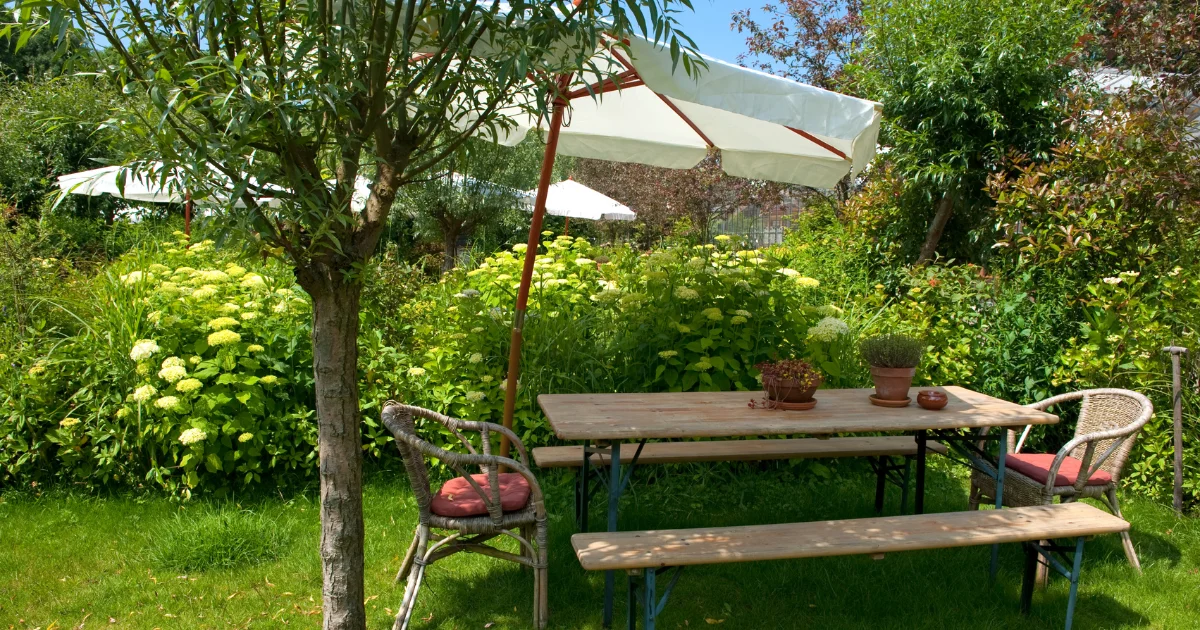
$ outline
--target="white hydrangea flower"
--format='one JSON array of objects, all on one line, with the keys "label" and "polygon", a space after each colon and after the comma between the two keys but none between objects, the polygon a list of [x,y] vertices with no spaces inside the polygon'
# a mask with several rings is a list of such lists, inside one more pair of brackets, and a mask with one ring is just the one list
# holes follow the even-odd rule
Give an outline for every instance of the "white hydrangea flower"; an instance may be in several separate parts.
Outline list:
[{"label": "white hydrangea flower", "polygon": [[146,274],[141,271],[133,271],[131,272],[120,276],[120,281],[126,285],[134,285],[148,279],[148,274]]},{"label": "white hydrangea flower", "polygon": [[146,339],[136,341],[130,353],[130,358],[134,361],[141,361],[149,358],[161,350],[154,340]]},{"label": "white hydrangea flower", "polygon": [[176,390],[182,393],[188,393],[200,389],[203,385],[202,381],[194,378],[188,378],[181,380],[175,384]]},{"label": "white hydrangea flower", "polygon": [[155,401],[155,406],[161,409],[168,410],[173,410],[179,406],[179,399],[174,396],[164,396]]},{"label": "white hydrangea flower", "polygon": [[146,403],[157,393],[157,389],[151,385],[147,384],[140,387],[133,393],[133,399],[139,403]]},{"label": "white hydrangea flower", "polygon": [[239,323],[237,320],[230,317],[219,317],[211,320],[207,323],[208,327],[212,330],[218,331],[227,329],[238,325]]},{"label": "white hydrangea flower", "polygon": [[268,385],[272,385],[278,382],[278,377],[275,375],[265,375],[259,379],[261,383]]},{"label": "white hydrangea flower", "polygon": [[240,342],[241,336],[236,332],[229,330],[218,330],[208,336],[207,340],[210,346],[218,346],[231,344]]},{"label": "white hydrangea flower", "polygon": [[185,366],[185,361],[181,358],[176,356],[172,356],[165,359],[164,360],[161,365],[162,368],[174,367],[176,366],[181,367]]},{"label": "white hydrangea flower", "polygon": [[264,279],[261,275],[255,274],[248,274],[243,279],[240,285],[245,288],[258,289],[265,288],[266,284]]},{"label": "white hydrangea flower", "polygon": [[413,366],[415,367],[410,367],[407,371],[408,375],[416,377],[422,376],[426,374],[426,370],[421,367]]},{"label": "white hydrangea flower", "polygon": [[196,428],[191,428],[182,432],[179,438],[180,442],[185,445],[189,445],[203,441],[207,438],[207,434],[203,430]]},{"label": "white hydrangea flower", "polygon": [[487,397],[483,392],[477,391],[469,391],[466,395],[466,399],[470,402],[478,402],[483,400]]},{"label": "white hydrangea flower", "polygon": [[1116,285],[1122,282],[1122,278],[1118,277],[1105,277],[1103,280],[1104,283],[1111,285]]},{"label": "white hydrangea flower", "polygon": [[477,364],[482,362],[483,358],[482,354],[478,353],[473,353],[468,359],[469,363],[473,364]]},{"label": "white hydrangea flower", "polygon": [[699,298],[699,293],[695,290],[685,286],[679,286],[675,288],[673,293],[675,297],[681,300],[688,301],[694,300]]},{"label": "white hydrangea flower", "polygon": [[255,353],[264,351],[266,349],[262,345],[256,344],[252,344],[247,347],[247,353]]},{"label": "white hydrangea flower", "polygon": [[847,324],[841,320],[834,317],[826,317],[808,330],[808,336],[819,341],[828,342],[832,341],[838,337],[849,333],[849,328]]},{"label": "white hydrangea flower", "polygon": [[158,374],[160,378],[170,383],[175,383],[181,380],[187,376],[187,369],[181,366],[172,365],[161,369]]},{"label": "white hydrangea flower", "polygon": [[230,276],[235,278],[239,278],[245,275],[247,271],[246,269],[238,265],[230,263],[226,268],[226,273]]},{"label": "white hydrangea flower", "polygon": [[793,269],[789,268],[782,268],[777,271],[788,278],[801,276],[799,272]]},{"label": "white hydrangea flower", "polygon": [[658,356],[661,358],[666,359],[672,358],[678,355],[678,352],[674,350],[666,350],[658,352]]}]

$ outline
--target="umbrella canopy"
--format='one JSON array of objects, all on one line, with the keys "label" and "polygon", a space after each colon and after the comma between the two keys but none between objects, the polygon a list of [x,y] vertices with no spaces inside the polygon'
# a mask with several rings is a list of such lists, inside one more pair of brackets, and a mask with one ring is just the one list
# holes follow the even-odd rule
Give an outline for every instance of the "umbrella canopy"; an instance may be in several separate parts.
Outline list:
[{"label": "umbrella canopy", "polygon": [[[705,158],[710,149],[720,149],[723,170],[730,175],[826,188],[834,186],[846,174],[859,172],[873,159],[881,118],[881,106],[875,102],[844,95],[701,55],[707,66],[694,78],[674,66],[669,51],[643,38],[630,37],[625,51],[609,39],[593,59],[608,80],[589,72],[563,79],[563,95],[569,102],[569,124],[563,127],[556,152],[566,155],[671,168],[691,168]],[[517,113],[511,110],[517,124],[498,140],[506,145],[519,143],[531,129],[547,129],[553,121]]]},{"label": "umbrella canopy", "polygon": [[[169,174],[164,178],[154,178],[126,166],[108,166],[81,172],[59,176],[57,181],[60,190],[66,193],[94,196],[100,196],[106,194],[133,201],[153,203],[183,203],[186,199],[186,190],[180,179],[174,174]],[[152,170],[162,170],[160,166]]]},{"label": "umbrella canopy", "polygon": [[[574,156],[675,168],[693,168],[713,150],[720,150],[722,169],[730,175],[826,188],[835,186],[845,175],[859,173],[874,157],[882,113],[881,104],[789,80],[700,55],[706,67],[692,77],[674,62],[668,49],[635,36],[620,42],[607,38],[594,53],[595,71],[566,76],[529,78],[555,82],[552,114],[548,119],[530,116],[518,105],[506,111],[515,123],[497,132],[496,141],[513,146],[534,128],[545,131],[546,147],[514,315],[503,423],[511,429],[515,409],[526,308],[556,153]],[[501,454],[508,454],[507,440],[502,439]],[[470,125],[471,120],[458,120],[455,124]],[[605,621],[611,621],[611,611],[606,610]]]},{"label": "umbrella canopy", "polygon": [[[545,212],[551,215],[575,219],[629,221],[636,219],[636,213],[617,201],[576,181],[570,179],[551,185],[548,189]],[[527,210],[534,211],[537,189],[526,191],[522,201]]]}]

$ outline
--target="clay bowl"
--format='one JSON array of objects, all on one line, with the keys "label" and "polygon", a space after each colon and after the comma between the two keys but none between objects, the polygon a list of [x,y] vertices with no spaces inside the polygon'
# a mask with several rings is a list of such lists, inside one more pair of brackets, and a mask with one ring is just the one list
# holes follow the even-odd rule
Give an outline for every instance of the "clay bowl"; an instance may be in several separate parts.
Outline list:
[{"label": "clay bowl", "polygon": [[918,405],[927,410],[939,410],[945,407],[948,403],[948,398],[945,393],[937,390],[923,390],[918,393],[917,399]]}]

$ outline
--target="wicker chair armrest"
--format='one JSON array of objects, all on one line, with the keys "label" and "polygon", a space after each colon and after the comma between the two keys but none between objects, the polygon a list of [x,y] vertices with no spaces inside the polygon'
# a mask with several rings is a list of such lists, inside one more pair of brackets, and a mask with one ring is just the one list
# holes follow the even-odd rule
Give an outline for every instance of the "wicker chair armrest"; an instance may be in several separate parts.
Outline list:
[{"label": "wicker chair armrest", "polygon": [[[1136,434],[1149,420],[1153,414],[1153,405],[1144,395],[1129,390],[1109,388],[1088,390],[1066,394],[1049,399],[1045,402],[1063,399],[1069,400],[1095,394],[1116,394],[1133,398],[1141,403],[1141,412],[1135,421],[1126,426],[1077,436],[1068,442],[1058,451],[1049,471],[1046,484],[1048,488],[1052,488],[1059,468],[1066,457],[1080,445],[1085,445],[1085,452],[1075,486],[1077,491],[1081,491],[1091,477],[1116,450],[1123,441]],[[1095,443],[1101,440],[1115,440],[1109,448],[1097,458],[1093,458]]]},{"label": "wicker chair armrest", "polygon": [[[416,416],[436,421],[445,426],[465,443],[469,451],[473,454],[477,454],[476,451],[460,432],[464,430],[477,432],[492,431],[505,435],[515,447],[523,462],[530,462],[525,445],[512,430],[500,425],[488,422],[463,420],[451,417],[422,408],[408,405],[394,401],[388,401],[384,407],[395,406]],[[395,434],[397,431],[391,427],[387,427]]]},{"label": "wicker chair armrest", "polygon": [[521,462],[530,462],[526,448],[523,443],[512,430],[501,425],[490,422],[459,420],[461,427],[467,430],[476,431],[482,431],[485,425],[489,431],[498,433],[507,437],[519,455]]}]

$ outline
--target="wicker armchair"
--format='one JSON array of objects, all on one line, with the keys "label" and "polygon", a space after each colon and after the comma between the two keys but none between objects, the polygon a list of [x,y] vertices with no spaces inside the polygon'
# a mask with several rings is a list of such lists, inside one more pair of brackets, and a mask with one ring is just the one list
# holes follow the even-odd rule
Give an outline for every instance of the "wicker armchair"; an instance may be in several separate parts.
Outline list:
[{"label": "wicker armchair", "polygon": [[[393,435],[404,461],[419,510],[419,520],[413,539],[396,578],[397,582],[407,578],[406,590],[393,630],[405,630],[408,626],[426,566],[436,561],[459,552],[479,553],[515,562],[533,569],[534,581],[533,627],[539,630],[545,628],[548,616],[547,541],[547,517],[542,493],[535,477],[523,463],[529,461],[524,445],[511,430],[492,423],[459,420],[429,410],[388,401],[383,408],[383,423]],[[469,453],[457,453],[444,450],[418,437],[414,417],[436,422],[461,441]],[[430,486],[425,457],[436,458],[462,476],[447,482],[435,493]],[[490,454],[492,433],[507,435],[521,461]],[[485,544],[488,540],[506,535],[518,541],[522,552],[518,555]],[[482,453],[464,436],[463,431],[480,432]],[[482,474],[469,476],[462,468],[480,466]],[[500,473],[502,465],[515,473]]]},{"label": "wicker armchair", "polygon": [[[1017,441],[1012,432],[1008,433],[1009,450],[1004,481],[1004,506],[1028,506],[1052,503],[1056,496],[1062,502],[1073,501],[1083,497],[1101,499],[1115,516],[1122,517],[1117,494],[1120,476],[1138,433],[1154,413],[1152,403],[1142,394],[1124,389],[1095,389],[1059,395],[1028,406],[1042,411],[1059,403],[1083,400],[1074,438],[1054,454],[1022,454],[1021,448],[1033,425],[1026,427]],[[981,471],[974,471],[971,480],[970,507],[977,510],[981,501],[995,502],[995,480]],[[1140,564],[1128,532],[1122,532],[1124,551],[1131,565],[1140,572]]]}]

